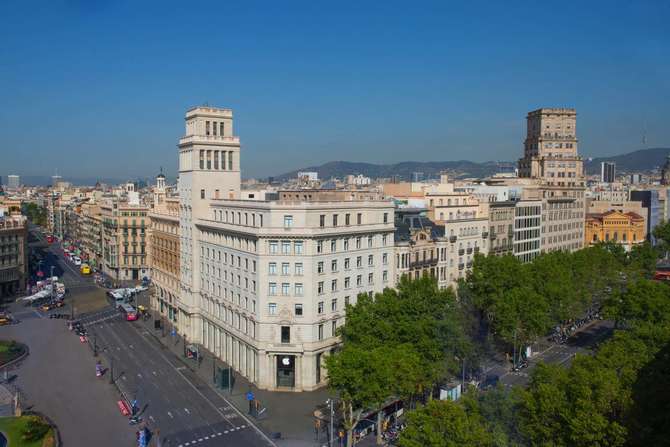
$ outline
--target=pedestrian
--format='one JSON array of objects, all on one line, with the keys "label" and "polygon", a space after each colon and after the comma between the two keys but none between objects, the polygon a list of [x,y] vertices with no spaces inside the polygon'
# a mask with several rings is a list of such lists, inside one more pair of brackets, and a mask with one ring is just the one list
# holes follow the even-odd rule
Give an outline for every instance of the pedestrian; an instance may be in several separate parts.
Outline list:
[{"label": "pedestrian", "polygon": [[319,433],[321,426],[321,420],[318,418],[316,418],[314,423],[315,433],[315,440],[318,441],[319,441]]}]

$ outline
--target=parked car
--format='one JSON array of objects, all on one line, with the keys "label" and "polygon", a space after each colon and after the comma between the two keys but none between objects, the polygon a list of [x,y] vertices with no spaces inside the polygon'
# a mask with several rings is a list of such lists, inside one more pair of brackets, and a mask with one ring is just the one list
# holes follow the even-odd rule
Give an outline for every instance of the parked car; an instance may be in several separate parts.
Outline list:
[{"label": "parked car", "polygon": [[80,258],[75,256],[72,260],[73,260],[73,263],[77,266],[81,266],[82,262]]}]

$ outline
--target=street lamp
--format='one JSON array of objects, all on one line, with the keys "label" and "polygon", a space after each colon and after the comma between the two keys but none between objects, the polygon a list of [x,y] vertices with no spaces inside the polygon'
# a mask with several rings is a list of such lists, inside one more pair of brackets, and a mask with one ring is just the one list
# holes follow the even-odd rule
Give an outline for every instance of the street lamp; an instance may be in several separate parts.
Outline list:
[{"label": "street lamp", "polygon": [[332,447],[333,443],[333,436],[334,420],[333,422],[334,416],[334,409],[333,407],[334,403],[334,399],[331,398],[326,401],[327,406],[328,405],[329,405],[330,413],[330,425],[329,429],[330,433],[328,444],[329,444],[329,447]]}]

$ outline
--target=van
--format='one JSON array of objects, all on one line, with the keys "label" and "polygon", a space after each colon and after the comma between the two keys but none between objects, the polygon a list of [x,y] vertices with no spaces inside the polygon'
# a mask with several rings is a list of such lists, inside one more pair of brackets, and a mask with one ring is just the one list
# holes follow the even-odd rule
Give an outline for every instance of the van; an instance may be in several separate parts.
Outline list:
[{"label": "van", "polygon": [[138,319],[138,317],[136,309],[131,306],[127,304],[122,304],[119,306],[119,310],[124,316],[127,321],[134,321]]}]

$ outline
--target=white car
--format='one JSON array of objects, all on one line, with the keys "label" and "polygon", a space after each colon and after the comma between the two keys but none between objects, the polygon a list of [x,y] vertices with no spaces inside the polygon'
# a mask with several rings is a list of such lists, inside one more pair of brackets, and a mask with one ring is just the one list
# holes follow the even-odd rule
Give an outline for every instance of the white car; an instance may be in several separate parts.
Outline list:
[{"label": "white car", "polygon": [[80,258],[78,257],[73,257],[73,263],[77,266],[81,266],[82,262]]}]

